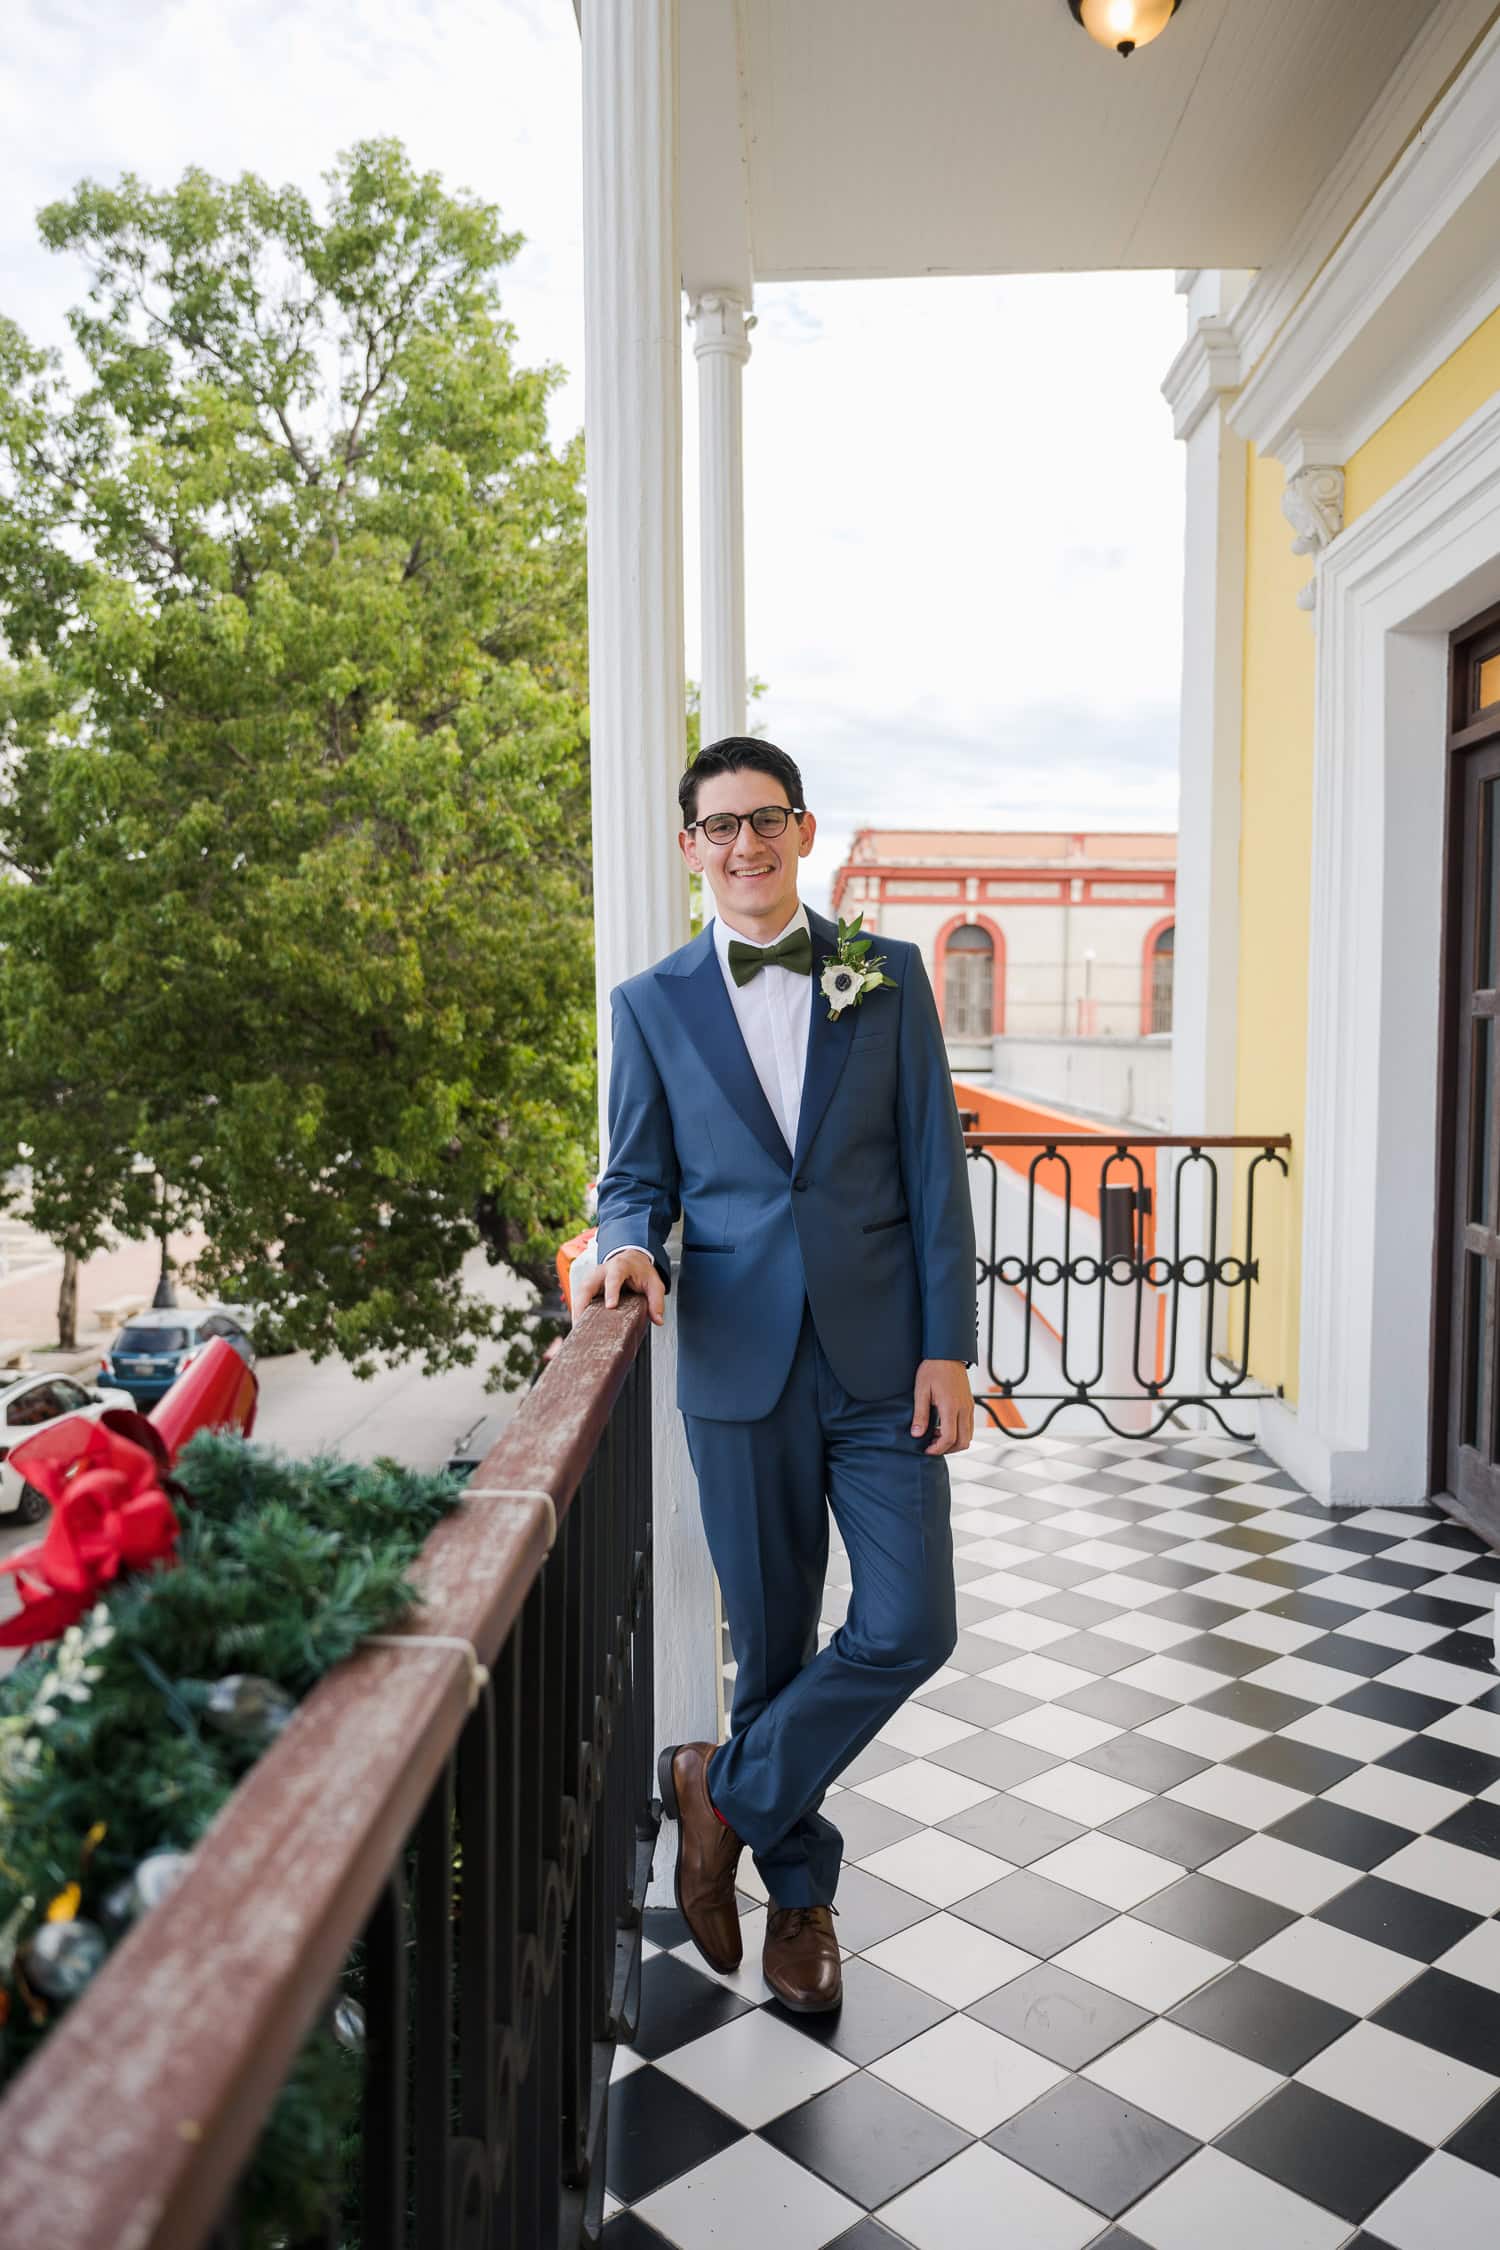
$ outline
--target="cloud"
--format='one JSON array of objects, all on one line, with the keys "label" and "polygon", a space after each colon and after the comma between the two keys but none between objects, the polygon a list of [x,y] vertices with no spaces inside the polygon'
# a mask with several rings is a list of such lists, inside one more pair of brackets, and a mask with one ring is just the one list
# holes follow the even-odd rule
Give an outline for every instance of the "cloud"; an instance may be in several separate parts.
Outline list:
[{"label": "cloud", "polygon": [[797,346],[816,342],[824,335],[825,321],[811,304],[800,285],[787,284],[761,293],[756,306],[756,340]]},{"label": "cloud", "polygon": [[1113,718],[1077,704],[1055,702],[997,714],[988,730],[963,730],[916,711],[851,710],[822,703],[784,705],[765,717],[766,733],[797,760],[819,828],[807,865],[807,894],[822,905],[858,828],[1077,828],[1176,829],[1176,709],[1171,705],[1143,706]]}]

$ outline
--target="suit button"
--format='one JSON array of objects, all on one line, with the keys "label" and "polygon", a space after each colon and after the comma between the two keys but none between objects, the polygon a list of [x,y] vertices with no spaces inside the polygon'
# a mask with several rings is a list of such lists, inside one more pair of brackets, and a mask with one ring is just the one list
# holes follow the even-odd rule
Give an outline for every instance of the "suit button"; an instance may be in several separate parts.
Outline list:
[{"label": "suit button", "polygon": [[792,1182],[793,1188],[799,1191],[804,1191],[808,1185],[806,1178],[798,1175]]}]

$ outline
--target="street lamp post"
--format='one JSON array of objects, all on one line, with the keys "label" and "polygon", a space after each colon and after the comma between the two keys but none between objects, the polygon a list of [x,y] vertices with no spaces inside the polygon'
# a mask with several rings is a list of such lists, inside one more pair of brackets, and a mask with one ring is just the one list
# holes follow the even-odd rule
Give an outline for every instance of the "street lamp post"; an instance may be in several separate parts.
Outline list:
[{"label": "street lamp post", "polygon": [[167,1185],[163,1176],[158,1171],[156,1178],[159,1190],[158,1207],[158,1235],[160,1251],[160,1269],[152,1304],[153,1309],[176,1309],[178,1304],[168,1247],[169,1226]]}]

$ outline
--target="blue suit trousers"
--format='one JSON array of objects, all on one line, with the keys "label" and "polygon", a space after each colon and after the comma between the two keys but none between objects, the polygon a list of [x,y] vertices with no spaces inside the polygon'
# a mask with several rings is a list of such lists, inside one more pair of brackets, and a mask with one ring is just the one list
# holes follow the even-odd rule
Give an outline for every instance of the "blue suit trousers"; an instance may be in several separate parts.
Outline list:
[{"label": "blue suit trousers", "polygon": [[[787,1383],[770,1414],[749,1422],[684,1416],[708,1544],[719,1580],[736,1663],[731,1737],[711,1763],[711,1795],[722,1816],[750,1847],[773,1903],[784,1906],[832,1903],[842,1854],[842,1836],[820,1809],[825,1791],[909,1696],[951,1653],[957,1633],[947,1459],[925,1453],[932,1434],[911,1435],[912,1388],[870,1400],[853,1396],[833,1373],[806,1305]],[[832,1512],[848,1556],[852,1586],[847,1617],[820,1651],[818,1637]]]}]

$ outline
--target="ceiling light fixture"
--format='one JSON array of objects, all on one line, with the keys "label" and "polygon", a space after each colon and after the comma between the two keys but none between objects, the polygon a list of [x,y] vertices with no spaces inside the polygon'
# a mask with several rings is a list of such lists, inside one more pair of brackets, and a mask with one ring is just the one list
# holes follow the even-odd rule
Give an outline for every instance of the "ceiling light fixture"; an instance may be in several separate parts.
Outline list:
[{"label": "ceiling light fixture", "polygon": [[1067,0],[1074,18],[1096,42],[1126,57],[1155,39],[1176,13],[1181,0]]}]

